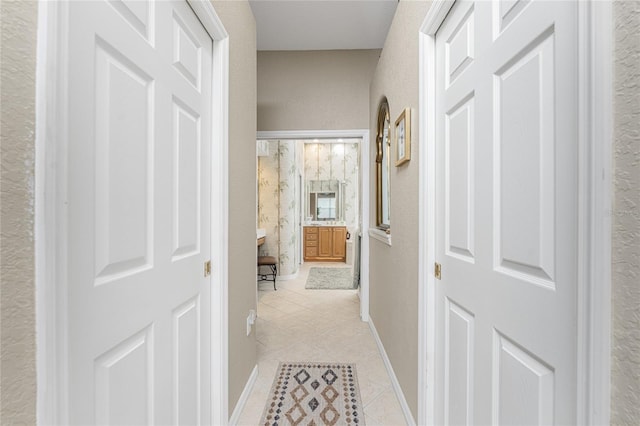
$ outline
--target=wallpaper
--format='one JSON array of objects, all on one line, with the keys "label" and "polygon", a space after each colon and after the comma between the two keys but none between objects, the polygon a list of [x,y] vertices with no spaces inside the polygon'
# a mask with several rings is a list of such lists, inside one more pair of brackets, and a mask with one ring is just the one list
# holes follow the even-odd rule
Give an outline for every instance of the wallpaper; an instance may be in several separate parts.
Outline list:
[{"label": "wallpaper", "polygon": [[279,262],[279,275],[291,275],[297,273],[299,262],[297,248],[296,218],[299,201],[297,196],[298,190],[298,181],[297,177],[300,171],[296,161],[298,144],[294,141],[269,141],[269,155],[258,157],[258,227],[266,230],[265,242],[260,248],[260,254],[275,256]]},{"label": "wallpaper", "polygon": [[304,147],[304,170],[305,180],[337,180],[343,183],[344,193],[344,216],[347,227],[352,230],[358,228],[359,222],[359,166],[359,147],[357,143],[307,143]]}]

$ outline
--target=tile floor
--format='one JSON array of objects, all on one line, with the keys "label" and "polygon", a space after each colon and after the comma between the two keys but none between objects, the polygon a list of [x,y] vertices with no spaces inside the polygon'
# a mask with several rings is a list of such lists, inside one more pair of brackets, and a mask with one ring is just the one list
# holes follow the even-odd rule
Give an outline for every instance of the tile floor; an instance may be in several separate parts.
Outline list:
[{"label": "tile floor", "polygon": [[258,343],[258,364],[259,374],[251,394],[239,419],[238,425],[258,425],[279,361],[309,361],[355,363],[357,372],[367,426],[385,425],[398,426],[406,424],[401,408],[368,325],[359,319],[359,298],[356,290],[308,290],[304,288],[309,268],[315,266],[336,266],[340,264],[304,263],[297,278],[289,281],[278,281],[278,291],[273,291],[272,282],[259,282],[256,336]]}]

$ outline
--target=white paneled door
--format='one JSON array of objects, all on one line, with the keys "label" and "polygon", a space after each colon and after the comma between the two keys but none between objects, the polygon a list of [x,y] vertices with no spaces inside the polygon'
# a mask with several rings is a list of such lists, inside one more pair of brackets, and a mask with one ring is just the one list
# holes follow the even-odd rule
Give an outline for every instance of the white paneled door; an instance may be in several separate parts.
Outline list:
[{"label": "white paneled door", "polygon": [[69,3],[69,62],[68,214],[67,355],[68,415],[70,424],[154,425],[159,424],[195,425],[211,423],[210,379],[211,327],[210,277],[205,275],[204,266],[210,255],[210,192],[211,118],[212,40],[186,1],[113,1],[75,1]]},{"label": "white paneled door", "polygon": [[577,212],[578,174],[577,91],[577,1],[494,1],[457,1],[436,35],[436,140],[437,212],[436,259],[442,266],[442,278],[437,284],[436,424],[469,425],[492,424],[519,425],[576,424],[577,376]]}]

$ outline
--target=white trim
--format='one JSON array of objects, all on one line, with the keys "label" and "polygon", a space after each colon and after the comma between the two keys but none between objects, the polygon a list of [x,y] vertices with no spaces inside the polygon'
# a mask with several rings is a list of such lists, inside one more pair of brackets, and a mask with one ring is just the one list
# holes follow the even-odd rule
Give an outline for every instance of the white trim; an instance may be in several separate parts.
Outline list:
[{"label": "white trim", "polygon": [[419,31],[419,142],[423,149],[419,150],[419,289],[418,404],[418,422],[422,425],[435,425],[436,401],[435,389],[436,381],[435,373],[436,345],[435,333],[436,329],[436,283],[432,267],[435,262],[435,236],[436,232],[435,215],[436,192],[435,155],[436,140],[435,123],[435,97],[426,95],[435,93],[435,34],[455,2],[448,0],[436,0],[431,6]]},{"label": "white trim", "polygon": [[418,33],[434,37],[437,31],[444,21],[447,15],[455,3],[455,0],[434,0],[431,5]]},{"label": "white trim", "polygon": [[591,1],[578,3],[579,46],[578,50],[579,130],[579,209],[579,281],[585,285],[578,288],[578,359],[577,368],[578,386],[577,423],[588,425],[610,424],[610,383],[611,363],[610,359],[611,307],[611,194],[613,107],[612,83],[613,79],[613,35],[612,6],[610,2]]},{"label": "white trim", "polygon": [[392,239],[391,234],[387,234],[384,230],[377,228],[369,228],[368,233],[369,236],[374,239],[384,243],[388,245],[388,246],[392,246]]},{"label": "white trim", "polygon": [[[612,77],[612,15],[610,2],[579,2],[579,95],[580,99],[579,126],[580,138],[579,181],[584,184],[579,189],[580,214],[579,221],[579,281],[586,284],[578,288],[578,382],[577,423],[589,425],[608,424],[610,413],[610,382],[611,226],[611,211]],[[435,315],[435,280],[430,267],[434,263],[435,237],[435,128],[431,124],[435,119],[435,97],[425,95],[435,93],[435,35],[453,4],[450,0],[437,0],[432,5],[419,32],[420,50],[420,112],[420,145],[426,148],[420,152],[419,195],[426,194],[425,199],[420,198],[419,267],[419,363],[418,416],[419,424],[435,425],[435,333],[437,325]]]},{"label": "white trim", "polygon": [[[39,6],[36,91],[36,166],[35,217],[37,369],[37,424],[68,424],[67,346],[66,290],[67,238],[66,207],[67,145],[68,107],[68,2],[41,2]],[[213,100],[218,100],[213,106],[213,128],[221,130],[214,135],[212,173],[216,172],[212,194],[221,194],[215,206],[228,205],[228,66],[229,48],[228,35],[209,0],[188,0],[190,5],[213,40],[213,76],[220,76],[219,85],[213,84]],[[221,284],[212,286],[212,302],[212,348],[224,348],[224,350],[212,350],[212,412],[218,415],[212,419],[212,424],[225,424],[227,419],[228,355],[227,297],[228,275],[228,213],[226,209],[218,214],[212,208],[212,229],[222,229],[221,238],[212,238],[212,255],[216,260],[212,277]]]},{"label": "white trim", "polygon": [[[226,424],[229,418],[228,389],[228,262],[228,220],[229,190],[228,179],[229,109],[229,37],[211,3],[205,0],[187,0],[213,40],[213,63],[212,74],[220,79],[213,80],[212,93],[214,101],[212,113],[212,129],[214,130],[211,149],[212,158],[211,163],[212,168],[211,225],[212,232],[211,247],[212,270],[211,291],[212,334],[211,339],[211,397],[212,415],[211,420],[213,424]],[[212,234],[219,231],[217,236]],[[219,206],[226,206],[221,210]]]},{"label": "white trim", "polygon": [[414,426],[416,423],[410,409],[393,368],[386,352],[383,344],[379,336],[372,320],[369,320],[369,328],[376,343],[386,369],[393,387],[394,391],[402,409],[407,425]]},{"label": "white trim", "polygon": [[360,177],[360,206],[361,222],[359,225],[359,231],[361,236],[359,265],[360,269],[360,286],[359,290],[360,304],[360,316],[362,321],[367,322],[371,319],[369,315],[370,309],[369,252],[369,238],[367,233],[360,231],[369,228],[370,210],[370,152],[369,129],[361,131],[362,142],[360,148],[360,168],[361,172]]},{"label": "white trim", "polygon": [[249,377],[241,394],[229,420],[228,424],[231,426],[237,425],[241,415],[245,407],[246,403],[250,396],[258,376],[258,365],[255,365]]},{"label": "white trim", "polygon": [[[360,195],[361,209],[360,207],[361,220],[360,229],[366,230],[369,226],[369,171],[370,163],[369,129],[350,129],[346,130],[304,130],[282,131],[257,131],[257,139],[322,139],[355,138],[361,139],[360,146],[360,176],[361,188]],[[366,232],[362,232],[360,268],[361,272],[360,279],[360,314],[361,320],[365,322],[369,321],[369,234]]]},{"label": "white trim", "polygon": [[68,4],[64,2],[41,2],[39,6],[36,87],[36,114],[35,223],[35,268],[37,361],[37,424],[68,424],[68,388],[66,294],[67,236],[66,192],[67,160],[68,86]]}]

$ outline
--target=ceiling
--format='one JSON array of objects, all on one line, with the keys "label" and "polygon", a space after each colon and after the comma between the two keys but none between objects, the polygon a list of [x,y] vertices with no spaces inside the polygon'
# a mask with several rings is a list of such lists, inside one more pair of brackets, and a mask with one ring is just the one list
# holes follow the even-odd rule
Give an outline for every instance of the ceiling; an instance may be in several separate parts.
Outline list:
[{"label": "ceiling", "polygon": [[382,48],[399,0],[249,0],[256,21],[257,31],[257,50],[332,50],[355,49],[378,49]]}]

